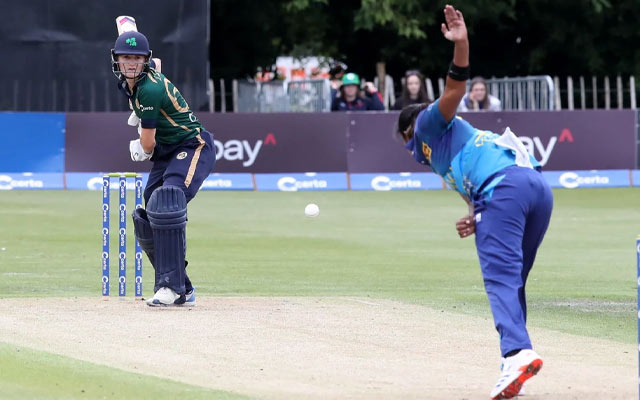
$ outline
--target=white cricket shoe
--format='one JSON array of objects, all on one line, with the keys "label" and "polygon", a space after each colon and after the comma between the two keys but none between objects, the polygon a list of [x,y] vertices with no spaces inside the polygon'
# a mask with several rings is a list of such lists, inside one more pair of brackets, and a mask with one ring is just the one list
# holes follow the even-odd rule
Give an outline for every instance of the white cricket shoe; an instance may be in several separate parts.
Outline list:
[{"label": "white cricket shoe", "polygon": [[180,305],[187,307],[192,307],[196,305],[195,287],[190,291],[186,293],[185,294],[185,302]]},{"label": "white cricket shoe", "polygon": [[166,287],[162,287],[154,294],[153,298],[147,300],[147,305],[154,307],[159,306],[171,306],[182,305],[185,301],[185,296],[177,294],[174,290]]},{"label": "white cricket shoe", "polygon": [[[526,387],[526,381],[522,386],[518,394],[517,395],[518,397],[523,396],[526,394],[525,385]],[[504,367],[505,359],[504,357],[501,358],[500,371],[502,371]]]},{"label": "white cricket shoe", "polygon": [[492,400],[510,399],[518,395],[525,381],[537,374],[542,367],[543,362],[539,355],[533,350],[526,349],[511,357],[507,357],[504,361],[502,369],[502,373],[497,383],[490,394]]}]

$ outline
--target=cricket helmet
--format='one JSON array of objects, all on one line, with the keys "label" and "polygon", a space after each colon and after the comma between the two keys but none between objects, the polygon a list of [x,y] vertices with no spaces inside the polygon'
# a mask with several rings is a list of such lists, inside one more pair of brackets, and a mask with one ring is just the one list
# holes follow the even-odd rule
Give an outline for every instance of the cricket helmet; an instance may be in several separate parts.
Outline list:
[{"label": "cricket helmet", "polygon": [[126,54],[131,55],[143,55],[149,57],[151,56],[151,52],[147,38],[142,33],[134,31],[125,32],[118,37],[114,45],[112,52],[115,55],[122,55]]},{"label": "cricket helmet", "polygon": [[149,63],[151,59],[152,55],[148,40],[142,33],[134,31],[122,33],[117,39],[111,52],[112,64],[112,70],[119,79],[124,79],[122,73],[119,69],[117,58],[118,55],[141,55],[146,57],[143,70],[138,76],[137,79],[141,79],[148,71],[150,67]]}]

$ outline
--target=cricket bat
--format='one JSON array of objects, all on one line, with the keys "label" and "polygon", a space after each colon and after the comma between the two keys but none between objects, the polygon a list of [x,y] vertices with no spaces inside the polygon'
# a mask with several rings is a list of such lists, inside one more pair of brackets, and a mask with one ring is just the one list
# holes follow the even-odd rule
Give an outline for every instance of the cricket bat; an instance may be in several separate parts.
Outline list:
[{"label": "cricket bat", "polygon": [[137,26],[134,18],[130,16],[118,16],[116,19],[116,23],[118,32],[118,36],[125,32],[133,31],[137,32]]}]

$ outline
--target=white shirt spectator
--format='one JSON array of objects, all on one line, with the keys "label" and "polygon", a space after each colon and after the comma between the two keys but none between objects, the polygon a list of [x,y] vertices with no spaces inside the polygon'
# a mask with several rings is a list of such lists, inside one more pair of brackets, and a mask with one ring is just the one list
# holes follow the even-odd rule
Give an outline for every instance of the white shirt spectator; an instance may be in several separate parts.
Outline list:
[{"label": "white shirt spectator", "polygon": [[458,112],[481,111],[501,111],[502,109],[500,100],[492,95],[488,95],[488,107],[484,108],[485,102],[480,102],[474,101],[469,98],[469,94],[466,94],[459,105],[457,110]]},{"label": "white shirt spectator", "polygon": [[501,111],[501,101],[497,98],[489,94],[487,89],[487,85],[485,81],[482,77],[476,77],[471,80],[468,93],[463,98],[456,112],[479,111]]}]

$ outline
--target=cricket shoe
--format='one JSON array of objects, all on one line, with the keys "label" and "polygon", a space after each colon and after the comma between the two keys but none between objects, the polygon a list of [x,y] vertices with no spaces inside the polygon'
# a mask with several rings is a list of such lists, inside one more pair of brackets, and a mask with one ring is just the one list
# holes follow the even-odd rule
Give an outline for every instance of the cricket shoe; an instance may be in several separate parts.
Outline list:
[{"label": "cricket shoe", "polygon": [[[518,397],[523,396],[526,394],[525,385],[526,387],[526,381],[522,386],[518,394],[517,395]],[[504,367],[505,358],[503,357],[501,358],[500,371],[502,371]]]},{"label": "cricket shoe", "polygon": [[187,307],[192,307],[196,305],[195,287],[190,291],[185,294],[185,302],[180,306]]},{"label": "cricket shoe", "polygon": [[502,373],[497,383],[490,394],[492,400],[510,399],[518,395],[524,383],[539,372],[542,367],[543,362],[539,355],[534,351],[529,349],[525,349],[511,357],[507,357],[503,364]]},{"label": "cricket shoe", "polygon": [[154,295],[151,299],[147,300],[147,305],[154,307],[179,306],[184,304],[186,300],[186,296],[177,294],[175,291],[167,287],[161,287]]}]

